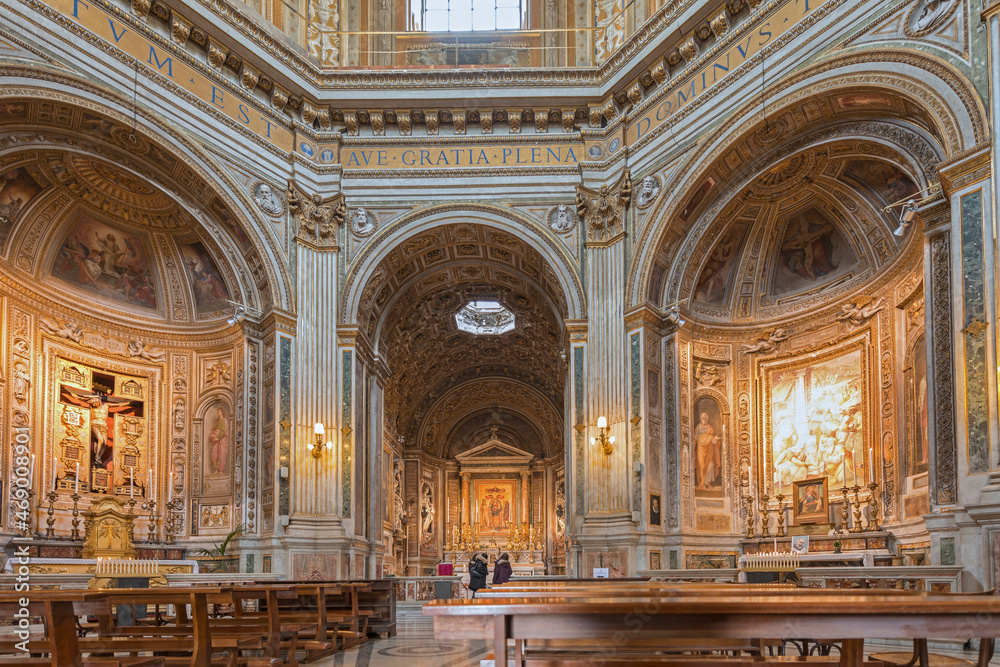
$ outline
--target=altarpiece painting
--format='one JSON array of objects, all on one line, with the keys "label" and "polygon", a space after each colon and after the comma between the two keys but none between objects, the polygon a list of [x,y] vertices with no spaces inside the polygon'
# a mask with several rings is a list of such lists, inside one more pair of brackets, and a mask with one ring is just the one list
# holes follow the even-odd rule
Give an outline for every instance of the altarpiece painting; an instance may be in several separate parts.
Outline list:
[{"label": "altarpiece painting", "polygon": [[865,461],[869,410],[866,385],[868,368],[862,339],[853,344],[817,358],[810,357],[766,366],[764,370],[765,456],[773,484],[773,492],[790,492],[795,482],[810,478],[827,478],[831,487],[851,486],[865,483]]},{"label": "altarpiece painting", "polygon": [[511,480],[474,480],[475,494],[474,499],[475,519],[480,534],[490,534],[505,535],[509,534],[514,515],[515,482]]}]

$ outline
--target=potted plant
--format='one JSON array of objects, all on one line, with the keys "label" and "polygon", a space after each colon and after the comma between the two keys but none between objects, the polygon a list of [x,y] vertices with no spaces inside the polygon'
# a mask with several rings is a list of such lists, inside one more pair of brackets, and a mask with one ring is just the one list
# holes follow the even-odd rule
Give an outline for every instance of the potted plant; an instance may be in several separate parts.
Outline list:
[{"label": "potted plant", "polygon": [[199,561],[201,571],[209,573],[235,573],[239,571],[239,557],[230,554],[229,548],[232,541],[244,533],[246,529],[245,524],[241,524],[228,533],[222,542],[214,545],[209,549],[202,548],[198,550],[198,555],[194,558]]},{"label": "potted plant", "polygon": [[838,554],[843,552],[842,551],[842,545],[840,541],[835,541],[833,544],[834,549],[834,553]]}]

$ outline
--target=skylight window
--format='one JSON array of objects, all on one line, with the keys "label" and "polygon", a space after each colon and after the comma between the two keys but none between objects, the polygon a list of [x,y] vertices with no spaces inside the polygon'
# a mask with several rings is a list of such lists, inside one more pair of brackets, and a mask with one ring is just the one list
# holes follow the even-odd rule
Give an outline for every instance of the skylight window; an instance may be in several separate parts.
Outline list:
[{"label": "skylight window", "polygon": [[515,325],[514,314],[497,301],[487,300],[475,300],[470,302],[455,314],[457,326],[460,330],[479,335],[495,335],[505,333],[514,329]]},{"label": "skylight window", "polygon": [[429,31],[479,31],[502,30],[520,30],[526,7],[524,0],[413,0],[416,4],[413,14],[414,21],[420,24],[418,29]]}]

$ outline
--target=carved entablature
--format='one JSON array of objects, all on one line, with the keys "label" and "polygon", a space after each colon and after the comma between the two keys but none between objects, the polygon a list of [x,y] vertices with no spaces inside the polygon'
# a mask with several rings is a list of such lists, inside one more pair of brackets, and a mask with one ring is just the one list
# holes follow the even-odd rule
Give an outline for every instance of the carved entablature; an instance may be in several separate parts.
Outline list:
[{"label": "carved entablature", "polygon": [[523,451],[500,441],[494,433],[489,440],[478,446],[455,456],[459,464],[461,473],[467,473],[486,472],[490,473],[505,472],[527,472],[533,458],[532,454]]},{"label": "carved entablature", "polygon": [[579,217],[585,221],[587,229],[587,241],[591,243],[607,243],[616,239],[624,232],[625,213],[631,200],[631,182],[629,169],[625,169],[615,186],[602,185],[597,191],[581,185],[577,187],[576,205]]},{"label": "carved entablature", "polygon": [[344,223],[347,210],[343,194],[323,198],[318,194],[308,195],[293,182],[289,182],[287,197],[289,210],[298,220],[298,238],[322,247],[337,247],[337,232]]},{"label": "carved entablature", "polygon": [[103,558],[135,558],[134,535],[134,516],[126,510],[122,501],[112,497],[104,497],[94,502],[89,510],[84,512],[85,530],[85,540],[81,556],[90,559]]}]

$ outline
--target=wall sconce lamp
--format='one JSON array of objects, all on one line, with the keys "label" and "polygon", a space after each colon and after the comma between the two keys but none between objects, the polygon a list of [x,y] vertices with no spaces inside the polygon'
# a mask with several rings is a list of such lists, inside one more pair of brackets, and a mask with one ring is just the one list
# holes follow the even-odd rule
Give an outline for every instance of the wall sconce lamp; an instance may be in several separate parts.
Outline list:
[{"label": "wall sconce lamp", "polygon": [[915,217],[918,207],[916,200],[910,198],[903,206],[900,212],[899,221],[899,227],[892,233],[898,237],[903,236]]},{"label": "wall sconce lamp", "polygon": [[313,457],[318,459],[322,455],[322,451],[324,448],[332,451],[333,445],[332,441],[323,442],[325,434],[325,426],[321,423],[317,422],[314,426],[314,432],[315,442],[310,442],[307,446]]},{"label": "wall sconce lamp", "polygon": [[610,455],[613,451],[613,445],[615,441],[615,436],[608,436],[607,432],[608,428],[607,424],[607,420],[604,416],[600,416],[597,422],[598,436],[591,438],[591,445],[600,444],[605,455]]}]

